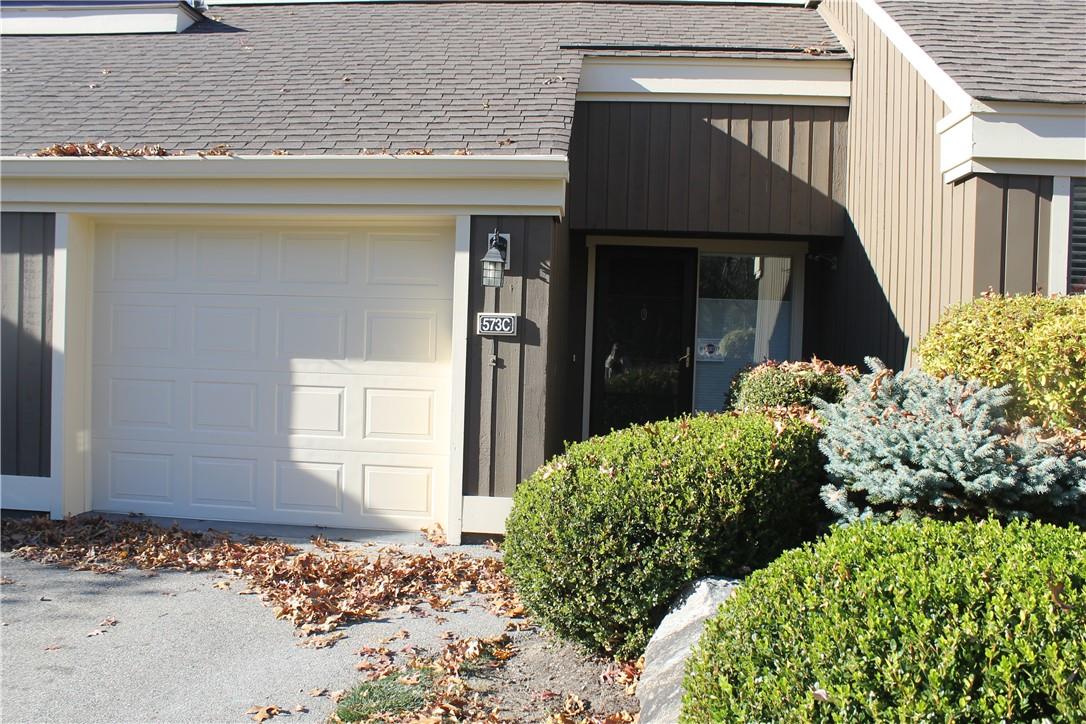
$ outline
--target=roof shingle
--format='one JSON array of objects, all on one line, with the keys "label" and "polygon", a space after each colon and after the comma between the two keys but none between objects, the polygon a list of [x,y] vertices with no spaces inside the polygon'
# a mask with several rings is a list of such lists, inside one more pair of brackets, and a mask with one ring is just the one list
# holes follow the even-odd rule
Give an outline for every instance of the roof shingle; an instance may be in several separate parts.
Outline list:
[{"label": "roof shingle", "polygon": [[500,3],[491,2],[385,3],[214,6],[209,19],[178,35],[4,37],[3,46],[1,154],[25,154],[54,143],[103,140],[124,146],[161,144],[174,151],[194,152],[227,143],[237,153],[355,154],[363,151],[398,152],[420,147],[444,154],[467,148],[476,153],[566,153],[579,73],[584,46],[656,52],[706,53],[748,56],[789,53],[813,46],[840,50],[837,40],[816,12],[797,7],[556,2]]},{"label": "roof shingle", "polygon": [[879,0],[880,5],[929,56],[968,93],[978,100],[1086,103],[1086,3],[1081,0],[1031,0],[1017,3],[1004,0]]}]

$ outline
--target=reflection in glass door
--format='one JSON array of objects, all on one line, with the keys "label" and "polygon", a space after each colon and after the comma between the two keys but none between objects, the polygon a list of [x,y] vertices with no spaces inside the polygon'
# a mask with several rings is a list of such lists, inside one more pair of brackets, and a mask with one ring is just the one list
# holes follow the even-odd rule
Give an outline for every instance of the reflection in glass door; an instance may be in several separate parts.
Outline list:
[{"label": "reflection in glass door", "polygon": [[699,262],[694,382],[694,411],[711,411],[723,409],[732,377],[745,366],[768,359],[784,360],[790,357],[792,333],[792,279],[791,258],[782,257],[720,254],[701,254]]},{"label": "reflection in glass door", "polygon": [[600,434],[638,423],[675,417],[691,411],[693,372],[693,349],[696,284],[697,251],[690,248],[600,246],[596,252],[596,270],[591,378],[590,435]]}]

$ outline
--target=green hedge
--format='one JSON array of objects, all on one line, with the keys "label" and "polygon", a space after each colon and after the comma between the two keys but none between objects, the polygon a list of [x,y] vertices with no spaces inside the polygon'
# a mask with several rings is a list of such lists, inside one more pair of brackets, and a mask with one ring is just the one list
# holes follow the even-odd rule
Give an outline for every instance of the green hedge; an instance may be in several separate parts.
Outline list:
[{"label": "green hedge", "polygon": [[1086,535],[1081,530],[1036,523],[950,523],[928,520],[920,523],[858,524],[840,528],[815,545],[789,552],[753,576],[708,624],[687,665],[683,714],[684,722],[793,721],[1083,721],[1086,717]]},{"label": "green hedge", "polygon": [[836,365],[813,357],[810,362],[788,362],[768,361],[740,372],[733,379],[729,393],[729,400],[732,410],[754,410],[772,407],[810,406],[816,398],[832,403],[839,401],[846,390],[846,378],[855,379],[860,374],[855,367]]},{"label": "green hedge", "polygon": [[561,635],[620,658],[637,657],[670,603],[685,583],[708,574],[735,574],[768,562],[785,549],[812,537],[827,516],[818,496],[822,460],[817,448],[817,430],[801,420],[752,413],[697,416],[633,427],[569,446],[565,454],[553,459],[517,488],[503,548],[507,571],[534,617]]},{"label": "green hedge", "polygon": [[993,387],[1011,386],[1013,402],[1007,410],[1010,417],[1030,416],[1039,424],[1057,428],[1086,428],[1086,295],[1048,297],[987,295],[969,303],[950,309],[930,331],[919,346],[923,369],[938,377],[953,375],[961,379],[975,379]]}]

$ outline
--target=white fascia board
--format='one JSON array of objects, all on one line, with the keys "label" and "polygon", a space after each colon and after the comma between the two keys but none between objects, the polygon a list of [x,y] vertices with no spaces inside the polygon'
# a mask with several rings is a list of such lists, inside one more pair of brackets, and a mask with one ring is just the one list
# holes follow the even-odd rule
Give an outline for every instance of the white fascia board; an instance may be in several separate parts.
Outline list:
[{"label": "white fascia board", "polygon": [[179,2],[172,6],[159,3],[150,3],[146,5],[81,5],[77,2],[68,5],[58,6],[0,6],[0,35],[73,35],[163,33],[180,33],[203,17],[184,2]]},{"label": "white fascia board", "polygon": [[482,209],[517,213],[561,216],[564,212],[568,162],[564,156],[404,156],[319,156],[309,157],[242,156],[214,158],[184,157],[144,158],[0,158],[0,196],[6,209],[51,209],[88,212],[152,209],[212,209],[235,212],[283,208],[351,214],[363,211],[435,213],[482,213]]},{"label": "white fascia board", "polygon": [[828,105],[847,105],[851,90],[851,60],[803,59],[671,58],[643,57],[590,56],[584,59],[577,96],[578,100],[601,100],[698,102],[715,101],[723,102]]},{"label": "white fascia board", "polygon": [[[358,3],[375,4],[395,2],[403,2],[403,0],[206,0],[207,6],[236,5],[288,5],[297,4],[301,5],[310,4],[348,4]],[[735,5],[768,5],[806,7],[820,0],[651,0],[655,4]],[[433,2],[438,0],[428,0]],[[648,0],[639,0],[645,2]]]},{"label": "white fascia board", "polygon": [[1086,105],[1023,103],[974,103],[970,112],[949,117],[937,125],[940,139],[940,169],[947,183],[973,173],[998,173],[1073,176],[1086,175]]}]

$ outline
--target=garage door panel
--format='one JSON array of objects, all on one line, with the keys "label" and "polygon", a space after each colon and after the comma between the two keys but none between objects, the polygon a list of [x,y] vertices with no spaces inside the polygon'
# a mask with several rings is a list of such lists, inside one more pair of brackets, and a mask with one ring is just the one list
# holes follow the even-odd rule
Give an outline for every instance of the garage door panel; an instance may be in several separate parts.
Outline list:
[{"label": "garage door panel", "polygon": [[451,354],[451,300],[400,300],[394,307],[385,300],[334,300],[306,297],[125,293],[96,293],[94,362],[98,364],[123,364],[128,366],[191,367],[260,370],[286,370],[356,374],[393,372],[405,375],[426,375],[435,363],[447,363]]},{"label": "garage door panel", "polygon": [[105,291],[188,293],[267,294],[345,298],[440,299],[451,297],[454,232],[452,225],[439,224],[405,230],[397,227],[370,230],[348,227],[282,229],[233,227],[215,228],[180,228],[129,224],[99,226],[95,270],[96,290]]},{"label": "garage door panel", "polygon": [[101,439],[95,441],[94,458],[95,494],[93,502],[95,510],[125,512],[135,509],[149,514],[240,521],[291,523],[307,520],[319,524],[353,527],[416,527],[434,515],[436,492],[446,483],[446,456],[323,450],[291,449],[128,440],[121,443]]},{"label": "garage door panel", "polygon": [[448,449],[449,437],[448,402],[444,377],[411,378],[385,375],[341,375],[99,366],[94,369],[94,437],[119,439],[179,441],[207,444],[269,445],[307,448],[440,454]]}]

